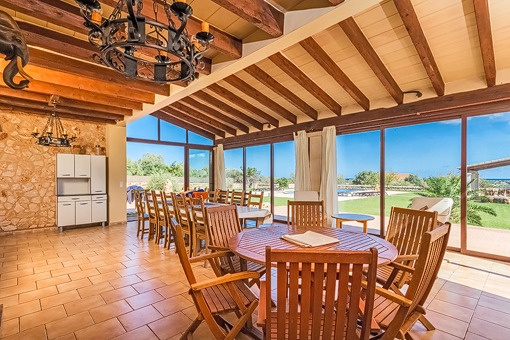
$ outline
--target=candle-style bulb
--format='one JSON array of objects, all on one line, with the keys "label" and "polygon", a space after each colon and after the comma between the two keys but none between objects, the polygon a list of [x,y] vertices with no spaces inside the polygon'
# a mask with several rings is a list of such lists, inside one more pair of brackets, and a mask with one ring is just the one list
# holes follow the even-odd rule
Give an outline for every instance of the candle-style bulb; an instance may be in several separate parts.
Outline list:
[{"label": "candle-style bulb", "polygon": [[208,22],[204,21],[201,24],[201,32],[205,32],[208,33],[210,29],[209,24]]},{"label": "candle-style bulb", "polygon": [[38,128],[36,127],[34,127],[33,134],[37,134],[38,132]]}]

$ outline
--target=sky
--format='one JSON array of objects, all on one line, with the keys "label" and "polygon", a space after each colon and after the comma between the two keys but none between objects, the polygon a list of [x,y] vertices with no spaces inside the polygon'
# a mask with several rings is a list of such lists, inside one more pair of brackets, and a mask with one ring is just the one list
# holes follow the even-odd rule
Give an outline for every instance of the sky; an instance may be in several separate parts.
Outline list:
[{"label": "sky", "polygon": [[[448,121],[385,129],[386,159],[386,171],[415,174],[421,177],[438,176],[450,173],[459,173],[461,154],[460,146],[461,136],[461,120],[457,119]],[[467,163],[471,164],[504,158],[510,158],[510,112],[468,118],[468,126]],[[337,136],[337,170],[346,178],[351,178],[363,170],[379,171],[380,154],[379,131]],[[184,149],[181,147],[134,143],[127,143],[128,158],[134,160],[149,152],[162,154],[166,163],[184,162]],[[289,177],[295,170],[294,142],[274,143],[275,163],[275,177]],[[257,167],[263,176],[270,176],[270,145],[246,147],[247,167]],[[157,139],[157,119],[151,116],[147,116],[128,125],[127,130],[128,137]],[[161,132],[161,140],[180,142],[185,142],[187,131],[162,121]],[[225,168],[241,169],[243,156],[242,149],[225,150]],[[510,166],[480,171],[480,177],[489,179],[510,178]],[[192,152],[190,160],[192,166],[198,168],[207,166],[209,157],[205,152]],[[190,142],[211,145],[212,141],[190,132],[188,136]]]}]

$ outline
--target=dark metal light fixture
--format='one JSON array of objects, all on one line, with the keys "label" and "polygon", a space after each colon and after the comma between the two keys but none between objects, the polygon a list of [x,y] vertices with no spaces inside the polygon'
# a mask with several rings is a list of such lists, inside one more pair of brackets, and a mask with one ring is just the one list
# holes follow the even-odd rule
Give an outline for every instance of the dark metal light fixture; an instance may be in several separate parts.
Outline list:
[{"label": "dark metal light fixture", "polygon": [[56,106],[58,102],[59,96],[52,96],[49,103],[50,106],[53,106],[53,110],[45,126],[40,135],[37,127],[35,127],[32,133],[32,136],[37,139],[36,144],[45,146],[66,147],[70,147],[72,142],[74,142],[77,135],[69,136],[67,130],[64,129],[60,120],[56,113]]},{"label": "dark metal light fixture", "polygon": [[[102,62],[108,66],[129,77],[154,82],[162,83],[182,81],[190,82],[198,77],[197,70],[204,66],[200,59],[213,40],[213,36],[209,31],[209,24],[204,21],[201,26],[201,31],[190,37],[185,27],[194,10],[183,0],[151,0],[155,20],[142,16],[141,12],[144,4],[144,0],[119,0],[110,16],[106,20],[102,16],[101,5],[98,0],[74,0],[81,7],[81,15],[86,19],[85,26],[89,28],[89,41],[100,49]],[[165,22],[158,21],[158,2],[163,4]],[[127,10],[127,16],[122,15]]]}]

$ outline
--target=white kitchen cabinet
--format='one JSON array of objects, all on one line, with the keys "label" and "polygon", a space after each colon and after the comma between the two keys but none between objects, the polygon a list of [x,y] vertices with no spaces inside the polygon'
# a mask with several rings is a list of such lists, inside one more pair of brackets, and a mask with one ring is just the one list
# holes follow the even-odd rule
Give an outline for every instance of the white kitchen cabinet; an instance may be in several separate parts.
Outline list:
[{"label": "white kitchen cabinet", "polygon": [[91,212],[92,219],[92,223],[105,222],[106,222],[107,218],[107,200],[106,195],[98,195],[96,196],[92,196],[92,214]]},{"label": "white kitchen cabinet", "polygon": [[84,224],[88,224],[92,223],[92,220],[91,215],[92,211],[91,209],[92,207],[90,199],[90,195],[88,201],[77,201],[76,204],[76,213],[75,217],[76,221],[75,224],[78,225]]},{"label": "white kitchen cabinet", "polygon": [[69,201],[65,201],[63,202],[59,202],[57,208],[57,226],[60,227],[66,226],[75,225],[75,202]]},{"label": "white kitchen cabinet", "polygon": [[75,168],[74,177],[81,178],[89,178],[91,175],[91,156],[89,155],[75,155]]},{"label": "white kitchen cabinet", "polygon": [[58,155],[57,153],[57,177],[61,178],[62,177],[74,177],[75,169],[75,159],[74,154],[63,154],[59,153]]},{"label": "white kitchen cabinet", "polygon": [[106,156],[90,155],[90,189],[91,187],[90,193],[94,195],[95,194],[102,194],[106,193]]}]

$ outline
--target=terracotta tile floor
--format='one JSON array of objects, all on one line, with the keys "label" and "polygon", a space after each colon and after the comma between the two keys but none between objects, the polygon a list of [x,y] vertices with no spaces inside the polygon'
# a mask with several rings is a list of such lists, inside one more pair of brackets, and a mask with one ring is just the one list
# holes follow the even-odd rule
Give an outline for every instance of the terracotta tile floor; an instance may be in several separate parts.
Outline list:
[{"label": "terracotta tile floor", "polygon": [[[49,231],[0,236],[0,303],[4,305],[2,339],[177,339],[197,314],[187,292],[187,283],[176,254],[145,240],[136,239],[136,223],[125,225],[68,230],[62,233]],[[428,317],[438,328],[428,333],[418,324],[411,333],[415,339],[510,339],[510,264],[465,256],[448,252],[427,304]],[[211,270],[198,264],[195,268],[198,278],[213,277]],[[204,323],[197,332],[195,338],[208,340],[211,336]]]}]

